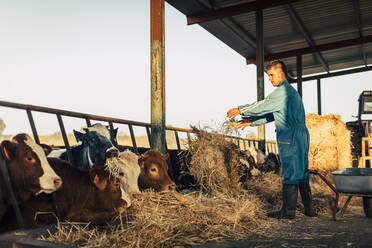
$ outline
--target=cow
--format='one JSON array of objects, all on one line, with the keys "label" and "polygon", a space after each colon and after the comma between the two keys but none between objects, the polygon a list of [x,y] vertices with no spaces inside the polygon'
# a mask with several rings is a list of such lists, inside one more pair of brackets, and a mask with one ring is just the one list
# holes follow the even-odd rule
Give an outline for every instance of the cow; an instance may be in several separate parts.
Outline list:
[{"label": "cow", "polygon": [[[61,188],[55,192],[56,204],[61,220],[80,222],[90,222],[94,224],[103,224],[108,220],[116,213],[122,213],[127,207],[127,202],[124,200],[128,197],[122,188],[119,179],[110,175],[109,171],[102,165],[94,165],[90,170],[71,167],[69,163],[57,158],[47,158],[52,167],[61,177],[64,182]],[[49,195],[41,194],[31,198],[20,206],[26,228],[36,227],[41,225],[57,223],[57,212]],[[12,212],[6,216],[1,224],[2,231],[8,231],[16,228],[10,224],[15,222],[15,216]]]},{"label": "cow", "polygon": [[156,191],[166,192],[175,191],[176,189],[176,185],[171,179],[168,174],[168,165],[166,161],[168,158],[168,154],[163,154],[158,151],[154,150],[147,150],[144,154],[140,155],[138,161],[141,171],[138,179],[138,183],[141,190],[144,190],[150,188]]},{"label": "cow", "polygon": [[108,158],[106,161],[106,167],[110,174],[119,179],[121,185],[127,195],[125,199],[127,203],[128,207],[131,206],[132,198],[140,198],[141,194],[138,185],[138,179],[140,172],[140,168],[138,164],[138,160],[139,156],[129,150],[125,150],[124,152],[121,152],[118,158]]},{"label": "cow", "polygon": [[[62,180],[51,167],[47,159],[42,147],[35,143],[30,136],[24,133],[22,133],[15,136],[10,140],[5,140],[1,142],[1,153],[7,168],[14,193],[18,204],[21,204],[31,198],[32,195],[38,195],[42,193],[50,194],[58,189],[62,186]],[[0,177],[0,222],[4,215],[11,209],[10,202],[10,196],[4,180],[3,174]]]},{"label": "cow", "polygon": [[[71,150],[74,162],[73,166],[79,168],[83,168],[88,169],[92,167],[97,164],[104,164],[107,158],[116,157],[119,155],[119,150],[113,145],[112,140],[116,140],[116,137],[118,129],[109,130],[107,127],[99,123],[97,123],[89,127],[84,129],[86,133],[83,133],[73,130],[77,142],[82,142],[82,144],[72,147]],[[51,157],[57,157],[64,160],[68,161],[68,157],[67,153],[65,149],[52,151],[48,156]]]}]

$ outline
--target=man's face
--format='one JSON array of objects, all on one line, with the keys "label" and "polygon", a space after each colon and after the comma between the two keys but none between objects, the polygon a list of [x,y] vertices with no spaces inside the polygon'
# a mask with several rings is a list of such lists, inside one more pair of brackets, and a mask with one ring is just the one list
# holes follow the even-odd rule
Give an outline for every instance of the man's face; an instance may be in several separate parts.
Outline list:
[{"label": "man's face", "polygon": [[276,87],[280,85],[280,83],[286,80],[286,78],[284,72],[282,70],[281,65],[277,65],[272,67],[268,70],[269,81],[270,80],[272,84],[272,85]]}]

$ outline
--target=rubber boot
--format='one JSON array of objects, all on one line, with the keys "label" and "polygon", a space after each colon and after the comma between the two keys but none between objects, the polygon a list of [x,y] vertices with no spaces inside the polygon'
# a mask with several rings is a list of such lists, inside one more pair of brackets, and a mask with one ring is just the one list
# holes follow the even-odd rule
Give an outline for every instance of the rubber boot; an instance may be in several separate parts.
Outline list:
[{"label": "rubber boot", "polygon": [[285,219],[294,219],[296,210],[298,191],[298,185],[288,184],[283,184],[282,193],[283,199],[283,203],[282,208],[278,211],[272,212],[268,214],[268,217],[272,218]]},{"label": "rubber boot", "polygon": [[312,195],[310,186],[307,182],[307,184],[299,184],[299,187],[300,193],[305,210],[304,213],[305,215],[310,217],[314,217],[318,216],[314,209],[313,208],[312,199]]}]

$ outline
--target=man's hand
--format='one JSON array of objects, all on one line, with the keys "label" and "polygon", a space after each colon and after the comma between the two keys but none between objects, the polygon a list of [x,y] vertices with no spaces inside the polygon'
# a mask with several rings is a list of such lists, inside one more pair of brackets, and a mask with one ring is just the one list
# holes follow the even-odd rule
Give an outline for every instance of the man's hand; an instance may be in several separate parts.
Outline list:
[{"label": "man's hand", "polygon": [[252,123],[250,119],[248,118],[244,118],[243,120],[239,121],[239,125],[238,123],[237,127],[242,129],[243,131],[248,125],[249,127]]},{"label": "man's hand", "polygon": [[227,113],[227,117],[231,119],[236,117],[236,116],[240,114],[240,112],[238,108],[234,108],[230,109]]}]

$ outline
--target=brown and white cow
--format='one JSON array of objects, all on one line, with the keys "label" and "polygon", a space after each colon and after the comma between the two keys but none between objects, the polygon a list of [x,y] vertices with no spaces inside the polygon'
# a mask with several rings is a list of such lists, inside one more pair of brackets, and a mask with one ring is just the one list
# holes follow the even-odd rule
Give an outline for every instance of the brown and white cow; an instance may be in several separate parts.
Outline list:
[{"label": "brown and white cow", "polygon": [[138,164],[138,160],[139,156],[128,150],[124,150],[126,151],[120,153],[118,158],[108,158],[105,165],[110,174],[119,179],[120,182],[124,191],[123,193],[125,201],[126,201],[129,207],[131,204],[133,198],[139,198],[141,194],[138,185],[138,179],[140,172],[140,168]]},{"label": "brown and white cow", "polygon": [[142,154],[138,160],[138,163],[141,169],[141,171],[138,180],[139,186],[141,190],[151,188],[157,191],[176,191],[176,185],[171,179],[168,174],[168,165],[166,161],[168,158],[168,154],[163,154],[155,150],[150,150]]},{"label": "brown and white cow", "polygon": [[[19,204],[27,200],[33,195],[43,193],[51,193],[61,187],[62,183],[61,178],[57,175],[48,162],[42,147],[35,143],[29,135],[23,133],[15,136],[10,140],[5,140],[1,142],[1,152],[7,166],[9,175],[15,195]],[[5,213],[11,209],[10,206],[9,194],[2,175],[0,177],[0,221]]]},{"label": "brown and white cow", "polygon": [[[78,169],[70,166],[70,164],[57,158],[48,158],[48,160],[54,170],[60,175],[64,182],[61,188],[55,194],[57,206],[62,220],[86,222],[90,222],[96,224],[103,224],[112,217],[115,213],[124,211],[127,207],[127,202],[123,199],[121,186],[119,180],[111,175],[103,166],[98,165],[89,170]],[[55,223],[57,222],[57,215],[51,197],[45,194],[41,194],[33,197],[20,206],[26,228]],[[1,231],[6,231],[16,228],[10,225],[6,227],[2,224],[15,222],[15,216],[13,213],[4,217],[4,219],[1,225],[3,227]]]}]

